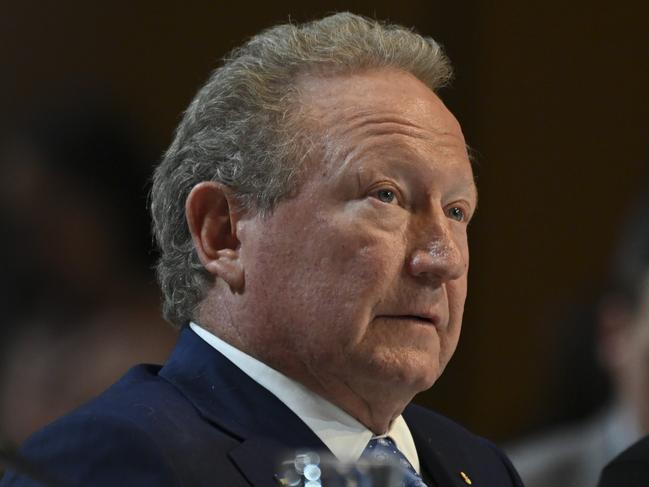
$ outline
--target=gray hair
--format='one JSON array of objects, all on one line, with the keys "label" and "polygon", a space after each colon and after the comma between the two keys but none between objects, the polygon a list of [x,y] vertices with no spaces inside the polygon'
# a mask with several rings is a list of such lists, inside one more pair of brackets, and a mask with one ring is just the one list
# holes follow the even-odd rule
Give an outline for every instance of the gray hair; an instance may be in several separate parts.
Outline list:
[{"label": "gray hair", "polygon": [[176,326],[181,326],[193,318],[213,278],[203,267],[197,256],[185,217],[185,202],[192,188],[201,181],[215,181],[230,187],[243,210],[269,213],[281,199],[289,197],[299,189],[300,171],[307,152],[305,123],[300,117],[298,77],[309,74],[321,75],[342,74],[371,68],[395,68],[412,74],[434,91],[447,83],[451,76],[451,67],[441,48],[433,39],[423,37],[401,26],[386,24],[349,13],[339,13],[310,23],[278,25],[262,32],[231,52],[222,66],[216,69],[191,103],[177,129],[174,140],[154,173],[151,200],[154,232],[160,251],[157,273],[164,299],[163,312],[166,319]]}]

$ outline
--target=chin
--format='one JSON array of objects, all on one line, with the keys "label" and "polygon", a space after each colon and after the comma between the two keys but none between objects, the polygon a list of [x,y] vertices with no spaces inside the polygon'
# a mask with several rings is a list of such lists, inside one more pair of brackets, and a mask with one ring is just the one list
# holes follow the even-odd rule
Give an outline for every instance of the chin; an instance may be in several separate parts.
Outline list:
[{"label": "chin", "polygon": [[[410,378],[412,383],[418,388],[418,393],[428,389],[433,386],[443,373],[451,357],[439,354],[440,350],[437,350],[437,353],[431,353],[421,357],[418,362],[412,361],[409,368],[411,369]],[[444,351],[443,346],[441,351]]]},{"label": "chin", "polygon": [[422,392],[431,388],[441,375],[441,371],[438,369],[433,370],[428,373],[412,379],[411,382],[414,393],[415,394]]},{"label": "chin", "polygon": [[391,364],[388,370],[383,371],[385,380],[390,386],[407,390],[413,395],[428,389],[435,383],[440,376],[442,371],[437,363],[432,362],[428,356],[425,360],[407,360],[398,364]]}]

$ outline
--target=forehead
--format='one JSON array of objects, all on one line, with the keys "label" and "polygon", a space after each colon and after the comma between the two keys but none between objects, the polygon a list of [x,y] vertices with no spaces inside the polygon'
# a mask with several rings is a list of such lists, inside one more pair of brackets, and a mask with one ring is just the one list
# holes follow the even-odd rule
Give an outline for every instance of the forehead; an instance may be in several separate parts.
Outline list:
[{"label": "forehead", "polygon": [[388,162],[392,158],[405,162],[412,160],[426,161],[428,168],[450,172],[475,191],[473,177],[463,134],[458,122],[435,93],[411,74],[393,69],[376,69],[349,74],[343,74],[326,77],[306,76],[300,80],[299,86],[304,118],[312,135],[314,144],[322,147],[324,153],[318,164],[331,164],[333,170],[344,169],[349,163],[363,157]]},{"label": "forehead", "polygon": [[393,117],[415,128],[426,129],[455,136],[464,143],[463,135],[458,122],[435,93],[413,75],[396,69],[385,68],[328,76],[303,76],[298,82],[298,88],[303,105],[311,122],[320,122],[321,126],[335,127],[335,122],[363,122],[365,117]]}]

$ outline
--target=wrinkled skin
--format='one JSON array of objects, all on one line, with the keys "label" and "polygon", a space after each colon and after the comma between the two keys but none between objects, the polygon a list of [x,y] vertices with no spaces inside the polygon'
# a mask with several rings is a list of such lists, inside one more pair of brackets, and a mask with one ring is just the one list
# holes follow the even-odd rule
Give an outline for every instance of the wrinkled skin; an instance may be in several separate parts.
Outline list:
[{"label": "wrinkled skin", "polygon": [[220,278],[200,309],[199,322],[229,342],[302,383],[352,415],[376,433],[383,433],[416,393],[429,388],[440,375],[457,347],[467,287],[469,256],[466,227],[477,205],[477,194],[462,132],[458,123],[436,95],[416,78],[400,71],[383,69],[325,78],[305,77],[300,83],[306,123],[313,134],[314,147],[308,158],[305,180],[296,196],[280,203],[270,216],[235,214],[230,204],[230,220],[237,242],[223,251],[205,244],[213,231],[205,231],[202,218],[192,218],[193,196],[198,202],[201,194],[222,191],[218,186],[198,191],[188,199],[188,216],[201,259],[209,270]]}]

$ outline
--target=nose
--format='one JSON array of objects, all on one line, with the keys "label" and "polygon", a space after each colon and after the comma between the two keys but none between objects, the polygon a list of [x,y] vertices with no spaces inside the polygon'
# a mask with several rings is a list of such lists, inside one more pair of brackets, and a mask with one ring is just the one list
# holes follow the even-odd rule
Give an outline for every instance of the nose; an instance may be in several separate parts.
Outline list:
[{"label": "nose", "polygon": [[424,244],[417,247],[410,255],[408,261],[408,270],[411,275],[417,277],[425,277],[439,284],[460,278],[466,272],[467,264],[466,257],[469,253],[463,252],[463,243],[458,241],[458,237],[453,235],[452,231],[447,224],[435,224],[435,230],[426,232],[426,240]]}]

